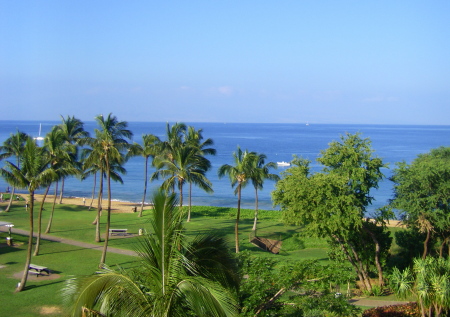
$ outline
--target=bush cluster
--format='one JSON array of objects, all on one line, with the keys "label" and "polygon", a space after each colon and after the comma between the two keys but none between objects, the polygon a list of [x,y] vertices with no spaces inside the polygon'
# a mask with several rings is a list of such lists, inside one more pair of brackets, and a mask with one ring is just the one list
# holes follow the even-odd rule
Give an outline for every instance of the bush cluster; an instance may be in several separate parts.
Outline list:
[{"label": "bush cluster", "polygon": [[405,316],[412,317],[421,317],[420,311],[418,305],[414,302],[410,302],[412,303],[385,306],[372,308],[367,310],[363,312],[362,317],[407,317]]}]

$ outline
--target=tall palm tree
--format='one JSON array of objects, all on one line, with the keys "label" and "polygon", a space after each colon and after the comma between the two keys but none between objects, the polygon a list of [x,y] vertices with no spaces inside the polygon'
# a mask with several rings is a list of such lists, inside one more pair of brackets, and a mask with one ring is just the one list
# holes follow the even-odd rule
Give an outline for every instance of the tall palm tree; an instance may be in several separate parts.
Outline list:
[{"label": "tall palm tree", "polygon": [[[16,157],[17,166],[21,167],[20,166],[20,156],[22,152],[26,142],[28,135],[25,133],[18,131],[17,130],[16,134],[11,134],[9,138],[5,140],[2,146],[0,146],[0,160],[6,159],[10,157]],[[12,186],[12,189],[7,207],[6,206],[5,212],[9,211],[11,207],[15,191],[15,186]]]},{"label": "tall palm tree", "polygon": [[186,145],[180,145],[172,150],[170,159],[158,157],[155,158],[155,164],[158,169],[152,176],[152,180],[156,179],[160,176],[165,179],[162,185],[166,190],[174,188],[176,182],[180,195],[180,209],[183,205],[183,187],[186,182],[192,182],[207,192],[211,192],[212,190],[210,181],[206,177],[204,172],[210,168],[210,161],[200,155],[197,149]]},{"label": "tall palm tree", "polygon": [[34,205],[34,195],[36,190],[46,185],[56,178],[56,174],[54,170],[50,168],[50,161],[47,155],[43,154],[43,149],[37,145],[31,137],[28,137],[23,150],[20,156],[20,167],[8,161],[6,163],[6,168],[1,168],[1,174],[10,185],[20,188],[28,189],[29,195],[28,201],[29,221],[30,226],[29,235],[27,257],[22,278],[16,290],[17,292],[24,290],[28,275],[28,269],[31,261],[34,223],[33,215]]},{"label": "tall palm tree", "polygon": [[156,136],[151,134],[144,134],[142,137],[142,145],[135,143],[131,145],[127,156],[135,156],[139,155],[144,157],[145,162],[144,167],[144,191],[140,211],[138,216],[142,217],[143,210],[144,206],[147,189],[148,177],[148,161],[150,157],[153,158],[157,155],[161,153],[162,144],[160,139]]},{"label": "tall palm tree", "polygon": [[[198,154],[203,156],[208,155],[216,155],[216,149],[209,147],[214,145],[213,140],[209,138],[203,141],[203,129],[194,130],[196,129],[190,125],[185,132],[185,143],[189,146],[196,148],[198,152]],[[191,216],[191,208],[192,202],[191,204],[192,192],[192,182],[189,182],[189,208],[188,213],[187,222],[190,222]]]},{"label": "tall palm tree", "polygon": [[230,179],[232,188],[236,186],[235,192],[238,196],[238,203],[236,220],[235,227],[235,237],[236,253],[239,253],[239,222],[240,216],[241,194],[242,188],[245,187],[253,172],[254,167],[253,163],[257,155],[255,152],[249,152],[248,150],[242,151],[238,145],[236,152],[233,152],[234,165],[225,164],[219,167],[218,173],[219,179],[226,175],[228,175]]},{"label": "tall palm tree", "polygon": [[[69,175],[73,175],[78,173],[76,158],[76,151],[75,146],[67,142],[64,134],[61,130],[59,126],[55,126],[44,138],[44,148],[50,159],[51,168],[55,170],[57,177],[53,182],[55,185],[55,196],[53,200],[52,209],[45,233],[50,233],[52,224],[59,181]],[[39,243],[37,243],[35,254],[37,255]]]},{"label": "tall palm tree", "polygon": [[138,252],[142,263],[133,272],[117,271],[107,268],[92,276],[69,280],[65,289],[66,300],[72,305],[71,316],[81,316],[84,312],[93,316],[234,316],[238,315],[235,295],[237,291],[236,264],[224,240],[212,235],[200,236],[190,243],[183,233],[183,211],[176,207],[177,201],[174,193],[167,195],[163,192],[157,192],[153,197],[154,210],[150,223],[152,233],[141,237]]},{"label": "tall palm tree", "polygon": [[[89,136],[88,132],[84,130],[84,123],[80,120],[72,116],[67,116],[67,119],[61,116],[62,122],[58,126],[58,128],[61,132],[63,136],[66,143],[72,145],[72,149],[76,152],[74,154],[76,159],[78,156],[78,147],[84,145],[87,141]],[[62,203],[64,188],[64,181],[65,177],[62,177],[61,182],[60,200],[59,201],[60,205]]]},{"label": "tall palm tree", "polygon": [[[168,122],[166,125],[166,140],[162,142],[161,147],[162,145],[161,152],[158,156],[162,161],[164,159],[173,162],[174,158],[174,153],[178,147],[183,146],[184,142],[183,137],[187,128],[184,123],[176,123],[171,126]],[[171,190],[174,191],[175,189],[175,182],[173,182]]]},{"label": "tall palm tree", "polygon": [[97,163],[100,168],[100,175],[106,175],[107,189],[107,213],[106,236],[103,250],[100,262],[100,266],[103,266],[105,262],[108,243],[109,239],[109,235],[111,211],[111,173],[114,166],[122,166],[125,160],[124,152],[129,149],[129,143],[128,141],[133,135],[131,131],[127,129],[128,123],[124,121],[118,121],[117,117],[110,114],[106,117],[100,115],[95,118],[99,128],[95,130],[95,138],[88,140],[92,149],[91,155],[86,158],[86,162],[89,167]]},{"label": "tall palm tree", "polygon": [[266,158],[267,158],[265,154],[257,154],[253,162],[253,166],[252,173],[250,176],[251,181],[255,189],[255,209],[254,224],[252,229],[256,235],[258,215],[258,191],[263,189],[264,180],[268,179],[273,181],[277,181],[280,179],[278,175],[270,173],[270,168],[277,168],[277,164],[273,162],[265,163]]}]

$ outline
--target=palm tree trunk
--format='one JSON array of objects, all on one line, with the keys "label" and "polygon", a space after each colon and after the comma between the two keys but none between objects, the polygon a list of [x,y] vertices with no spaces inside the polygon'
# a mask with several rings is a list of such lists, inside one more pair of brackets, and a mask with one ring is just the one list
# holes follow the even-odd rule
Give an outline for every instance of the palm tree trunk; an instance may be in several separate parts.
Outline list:
[{"label": "palm tree trunk", "polygon": [[56,181],[55,187],[54,200],[53,198],[52,210],[50,215],[49,220],[45,233],[50,233],[54,212],[55,207],[56,203],[57,195],[57,191],[59,183],[60,182]]},{"label": "palm tree trunk", "polygon": [[41,231],[42,219],[42,215],[44,207],[45,200],[48,194],[51,185],[50,183],[47,187],[42,200],[40,207],[38,218],[38,233],[36,242],[35,249],[33,256],[35,256],[39,255],[40,243]]},{"label": "palm tree trunk", "polygon": [[106,259],[106,255],[109,239],[110,220],[111,216],[111,187],[110,170],[108,162],[107,163],[107,179],[108,195],[107,220],[105,232],[105,239],[104,246],[99,266],[99,268],[103,268]]},{"label": "palm tree trunk", "polygon": [[148,156],[146,156],[145,159],[144,176],[145,177],[144,182],[144,190],[142,202],[140,211],[138,217],[142,217],[142,216],[145,200],[147,188],[148,176],[147,178],[148,172]]},{"label": "palm tree trunk", "polygon": [[187,222],[190,222],[191,218],[191,205],[192,189],[192,182],[189,182],[189,204],[188,215]]},{"label": "palm tree trunk", "polygon": [[364,231],[366,231],[371,237],[375,245],[375,256],[374,258],[376,266],[378,272],[379,286],[382,287],[384,286],[384,282],[383,275],[382,267],[379,259],[380,257],[381,248],[379,243],[378,240],[373,232],[363,226]]},{"label": "palm tree trunk", "polygon": [[98,199],[97,215],[95,221],[92,223],[96,225],[96,230],[95,241],[97,242],[101,242],[100,231],[100,220],[102,208],[102,204],[103,184],[103,171],[101,171],[100,174],[101,175],[99,188]]},{"label": "palm tree trunk", "polygon": [[8,204],[5,210],[5,212],[9,212],[10,208],[11,208],[13,199],[14,197],[15,188],[13,185],[9,200]]},{"label": "palm tree trunk", "polygon": [[34,221],[33,217],[34,201],[34,190],[29,193],[30,208],[29,209],[29,223],[30,227],[28,243],[27,256],[26,260],[23,274],[21,280],[16,289],[16,293],[22,291],[25,287],[27,281],[28,275],[29,266],[31,262],[32,252],[33,237]]},{"label": "palm tree trunk", "polygon": [[254,231],[254,232],[255,237],[257,233],[257,229],[258,211],[258,191],[256,187],[255,188],[255,207],[254,222],[252,230]]},{"label": "palm tree trunk", "polygon": [[92,193],[92,196],[89,208],[88,210],[91,210],[95,195],[96,181],[97,173],[94,173],[94,181]]},{"label": "palm tree trunk", "polygon": [[422,257],[422,259],[425,259],[428,252],[428,245],[430,238],[431,234],[431,230],[429,229],[427,229],[427,235],[425,240],[423,244],[424,245],[424,249]]},{"label": "palm tree trunk", "polygon": [[238,204],[236,220],[235,227],[235,247],[236,253],[239,253],[239,224],[240,214],[241,196],[241,183],[239,183],[238,186]]},{"label": "palm tree trunk", "polygon": [[59,204],[63,204],[62,203],[64,188],[64,178],[62,178],[61,185],[60,197]]}]

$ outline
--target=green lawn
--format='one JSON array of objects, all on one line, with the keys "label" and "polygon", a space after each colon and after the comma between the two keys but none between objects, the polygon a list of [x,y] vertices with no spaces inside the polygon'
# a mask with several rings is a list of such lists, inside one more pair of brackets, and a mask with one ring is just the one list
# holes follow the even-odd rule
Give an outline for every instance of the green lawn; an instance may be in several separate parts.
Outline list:
[{"label": "green lawn", "polygon": [[[0,294],[2,301],[0,308],[0,316],[41,316],[40,309],[55,306],[62,309],[62,297],[59,295],[65,280],[74,276],[94,274],[99,263],[101,252],[49,241],[43,241],[40,255],[32,258],[32,263],[49,267],[59,277],[52,280],[28,281],[25,292],[14,293],[15,286],[20,281],[20,277],[13,277],[23,270],[23,265],[26,258],[26,237],[13,234],[13,240],[21,246],[9,247],[3,243],[0,249]],[[267,257],[283,262],[310,259],[318,259],[322,262],[328,262],[326,242],[322,239],[306,238],[300,235],[301,231],[299,227],[282,225],[279,211],[261,211],[258,232],[259,236],[283,241],[283,248],[278,256],[261,250],[250,243],[249,239],[253,223],[253,210],[242,210],[240,225],[240,250],[251,250],[256,256]],[[57,205],[55,212],[51,235],[96,244],[94,241],[95,227],[92,223],[96,215],[96,210],[88,211],[87,207],[71,205]],[[235,209],[231,208],[194,206],[193,210],[192,221],[186,224],[186,235],[192,237],[199,233],[212,231],[226,236],[230,242],[230,248],[234,248]],[[111,218],[112,228],[127,228],[129,233],[137,234],[139,229],[148,227],[148,211],[141,219],[134,213],[113,214]],[[14,222],[15,228],[28,230],[28,215],[23,202],[16,202],[9,213],[0,213],[0,221]],[[133,257],[109,253],[106,260],[109,266],[119,265],[126,268],[138,265],[137,258]],[[125,249],[134,249],[137,237],[126,238],[114,237],[110,240],[110,246]],[[51,208],[51,204],[46,204],[43,216],[43,232],[46,227]],[[101,220],[103,233],[107,214],[104,212]],[[0,242],[5,241],[6,233],[0,233]],[[60,316],[62,312],[58,311],[47,316]],[[6,203],[1,203],[0,209],[4,209]],[[35,210],[36,220],[39,206]],[[37,221],[35,221],[35,231],[37,231]]]}]

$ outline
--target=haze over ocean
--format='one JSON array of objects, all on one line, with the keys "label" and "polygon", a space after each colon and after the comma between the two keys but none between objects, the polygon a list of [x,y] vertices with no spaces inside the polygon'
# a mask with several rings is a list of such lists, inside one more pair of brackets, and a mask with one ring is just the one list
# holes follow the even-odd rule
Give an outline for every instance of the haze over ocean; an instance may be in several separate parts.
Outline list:
[{"label": "haze over ocean", "polygon": [[[450,145],[450,126],[406,125],[310,124],[227,123],[185,123],[203,131],[203,137],[213,139],[218,155],[209,157],[213,167],[207,176],[213,184],[214,193],[208,194],[194,187],[192,201],[194,205],[227,206],[236,207],[237,200],[228,178],[218,179],[217,170],[222,164],[232,164],[232,154],[238,145],[243,149],[266,154],[268,161],[290,161],[294,154],[311,160],[313,171],[317,171],[321,168],[315,160],[331,141],[339,139],[342,134],[360,132],[363,138],[369,138],[372,142],[372,148],[377,156],[381,157],[385,163],[389,163],[390,168],[383,171],[386,177],[390,176],[396,162],[405,161],[409,163],[420,153],[425,153],[436,147]],[[124,184],[113,183],[112,194],[115,200],[138,202],[142,200],[144,161],[142,157],[136,157],[126,163],[127,174],[123,176]],[[38,135],[40,123],[41,124],[43,137],[55,125],[61,121],[0,121],[0,142],[5,141],[10,135],[18,130],[34,136]],[[134,134],[133,141],[141,143],[142,135],[152,133],[165,140],[165,122],[129,122],[129,127]],[[65,196],[91,197],[93,179],[89,178],[82,182],[76,178],[66,180],[65,189]],[[382,206],[392,197],[392,183],[386,179],[381,182],[379,190],[372,192],[375,200],[369,211]],[[273,209],[270,195],[275,183],[266,180],[264,188],[259,194],[259,209]],[[242,192],[242,208],[254,208],[254,189],[250,183]],[[85,122],[85,129],[92,133],[96,127],[96,122]],[[4,191],[9,186],[0,178],[0,191]],[[149,193],[158,186],[159,182],[149,183]],[[280,167],[272,173],[281,173],[288,168]],[[155,170],[150,168],[149,174]]]}]

